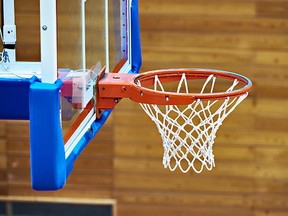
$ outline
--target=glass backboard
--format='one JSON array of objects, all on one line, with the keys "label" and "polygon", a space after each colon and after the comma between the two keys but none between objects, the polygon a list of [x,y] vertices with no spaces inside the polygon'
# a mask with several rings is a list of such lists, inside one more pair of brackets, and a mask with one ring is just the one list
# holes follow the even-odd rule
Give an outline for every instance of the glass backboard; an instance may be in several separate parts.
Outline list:
[{"label": "glass backboard", "polygon": [[[93,122],[96,118],[94,110],[90,110],[95,103],[95,81],[97,76],[104,67],[106,73],[113,72],[128,73],[131,69],[130,47],[131,25],[130,1],[126,0],[116,0],[110,1],[96,0],[76,1],[65,0],[61,1],[57,1],[57,54],[58,76],[62,79],[64,83],[61,89],[62,123],[67,158],[69,156],[70,150],[74,148],[75,140],[79,139],[83,127],[87,127],[88,122]],[[86,118],[82,114],[87,113]],[[79,118],[84,120],[77,121]]]}]

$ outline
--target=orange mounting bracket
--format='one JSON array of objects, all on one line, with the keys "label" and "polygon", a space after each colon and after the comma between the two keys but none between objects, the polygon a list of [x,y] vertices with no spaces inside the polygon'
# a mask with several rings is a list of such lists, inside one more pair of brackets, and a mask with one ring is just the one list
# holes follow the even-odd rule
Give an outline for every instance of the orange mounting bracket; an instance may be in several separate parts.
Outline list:
[{"label": "orange mounting bracket", "polygon": [[135,77],[135,74],[110,73],[105,73],[99,76],[99,80],[97,80],[97,93],[96,110],[97,118],[99,118],[100,117],[102,112],[106,109],[113,109],[119,102],[122,98],[131,98],[131,89],[133,77]]}]

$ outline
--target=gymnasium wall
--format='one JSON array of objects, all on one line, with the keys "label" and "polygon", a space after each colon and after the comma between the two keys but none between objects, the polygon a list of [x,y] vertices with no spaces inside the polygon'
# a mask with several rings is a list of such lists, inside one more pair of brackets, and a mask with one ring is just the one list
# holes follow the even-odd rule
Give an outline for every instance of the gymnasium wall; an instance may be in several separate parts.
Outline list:
[{"label": "gymnasium wall", "polygon": [[[212,68],[233,71],[244,75],[252,79],[253,89],[249,96],[224,122],[217,134],[214,147],[216,166],[213,170],[197,174],[191,171],[185,175],[178,171],[172,172],[164,169],[162,163],[163,150],[160,137],[155,126],[142,110],[139,105],[128,100],[123,100],[114,111],[107,123],[79,158],[65,188],[59,192],[40,193],[31,190],[29,174],[29,128],[27,122],[15,121],[0,121],[0,195],[9,195],[41,197],[65,197],[97,199],[116,199],[118,216],[191,215],[214,216],[230,215],[239,216],[281,216],[288,215],[288,173],[286,169],[288,165],[288,83],[287,67],[288,63],[288,0],[280,0],[139,0],[143,62],[142,71],[167,68],[190,67]],[[31,29],[38,25],[38,1],[34,0],[24,1],[16,0],[16,6],[19,11],[16,18],[19,36],[17,58],[25,60],[39,60],[39,32]]]}]

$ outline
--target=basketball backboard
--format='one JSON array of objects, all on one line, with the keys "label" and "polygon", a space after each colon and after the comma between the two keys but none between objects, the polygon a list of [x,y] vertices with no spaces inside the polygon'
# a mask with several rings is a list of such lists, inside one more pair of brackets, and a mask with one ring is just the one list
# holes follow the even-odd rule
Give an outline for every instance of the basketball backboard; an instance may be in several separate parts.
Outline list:
[{"label": "basketball backboard", "polygon": [[[95,109],[96,97],[96,80],[99,76],[100,72],[138,73],[141,63],[141,56],[138,13],[138,0],[81,0],[77,1],[65,0],[40,0],[40,24],[35,31],[40,31],[41,62],[23,62],[16,60],[16,25],[14,15],[17,11],[12,0],[3,0],[3,49],[0,67],[0,94],[8,106],[0,107],[0,119],[17,119],[30,120],[31,176],[33,188],[37,190],[54,190],[62,188],[73,168],[74,162],[89,142],[101,128],[112,110],[105,110],[97,118]],[[24,4],[22,0],[15,0],[15,4]],[[16,107],[22,107],[21,111]]]}]

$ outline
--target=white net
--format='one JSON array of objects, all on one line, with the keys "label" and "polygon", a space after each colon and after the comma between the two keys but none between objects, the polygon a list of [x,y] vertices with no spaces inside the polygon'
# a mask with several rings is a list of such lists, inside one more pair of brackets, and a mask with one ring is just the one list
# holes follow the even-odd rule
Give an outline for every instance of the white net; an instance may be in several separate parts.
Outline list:
[{"label": "white net", "polygon": [[[186,173],[192,168],[195,172],[200,173],[205,166],[210,171],[215,165],[213,151],[213,146],[217,131],[225,118],[234,110],[237,105],[247,97],[248,93],[237,97],[215,100],[202,100],[198,99],[188,105],[166,105],[146,104],[140,103],[141,106],[156,125],[163,141],[164,152],[163,159],[163,164],[166,169],[168,167],[173,172],[178,166],[182,172]],[[210,93],[215,93],[214,88],[217,77],[210,75],[204,83],[199,93],[201,94]],[[177,86],[177,93],[184,89],[184,93],[189,93],[189,87],[184,72]],[[160,91],[165,92],[164,86],[156,74],[153,89],[156,91]],[[239,83],[236,79],[231,82],[225,92],[230,92],[236,89]]]}]

